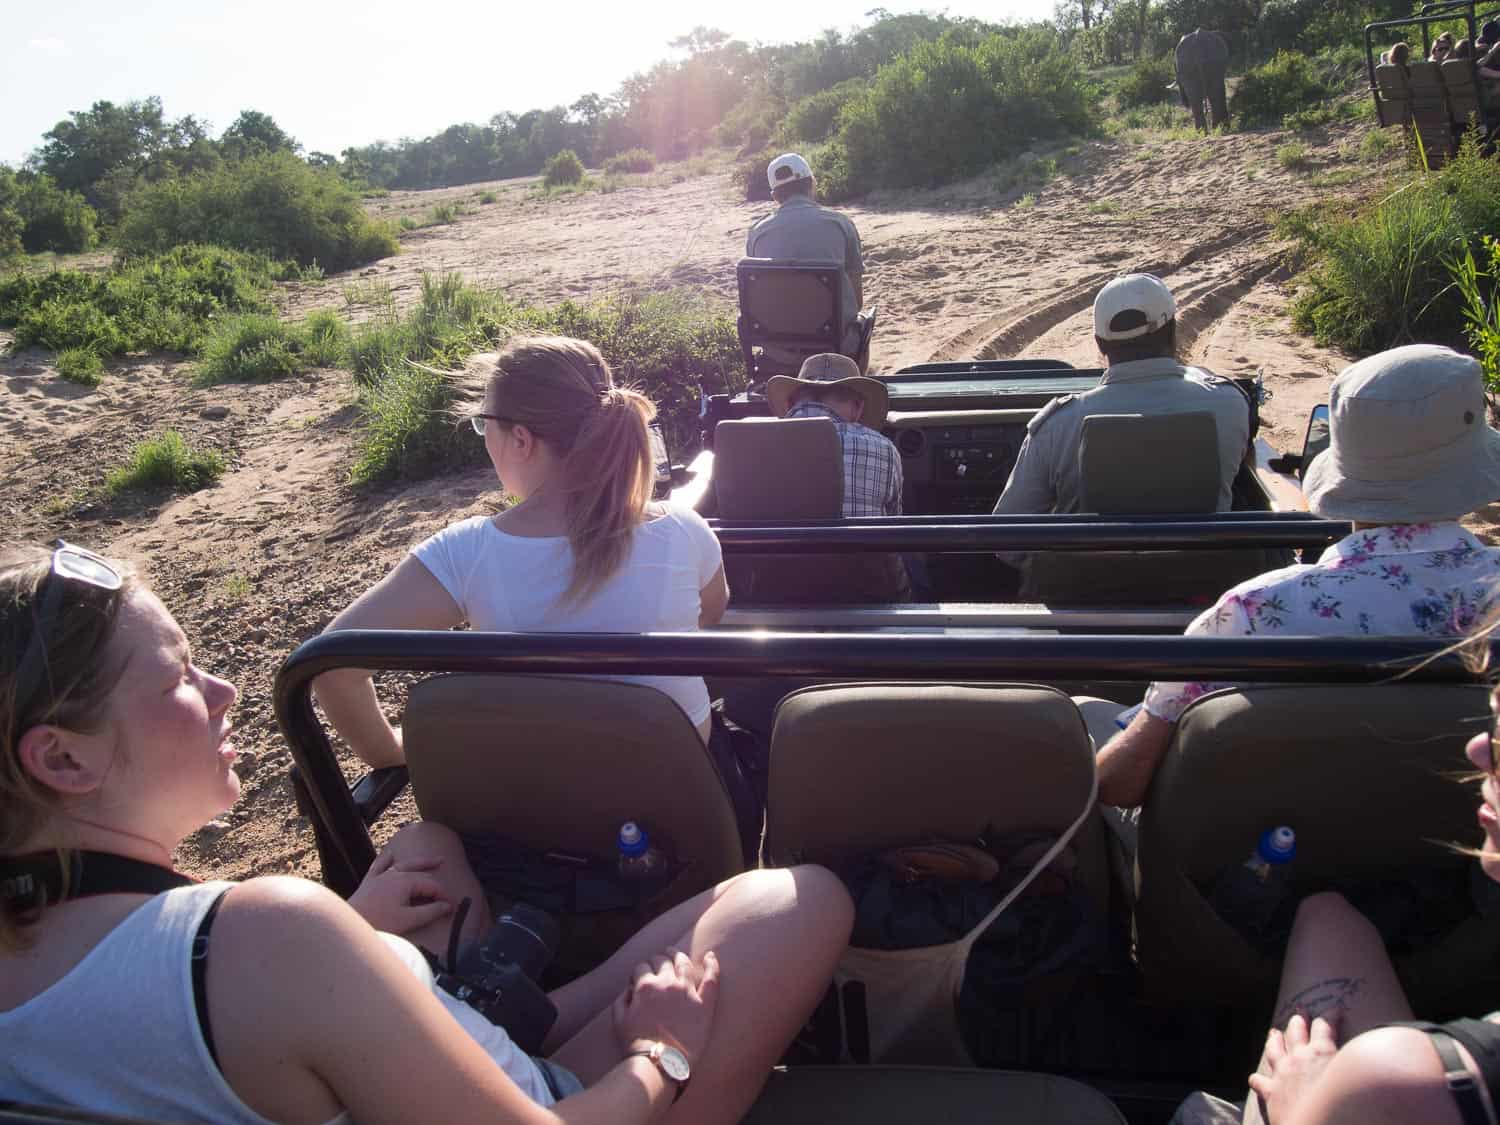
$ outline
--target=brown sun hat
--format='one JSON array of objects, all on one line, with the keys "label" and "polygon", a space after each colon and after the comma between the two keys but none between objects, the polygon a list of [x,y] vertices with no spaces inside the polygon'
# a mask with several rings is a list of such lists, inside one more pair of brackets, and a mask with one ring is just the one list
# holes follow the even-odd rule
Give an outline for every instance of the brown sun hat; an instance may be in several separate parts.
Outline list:
[{"label": "brown sun hat", "polygon": [[1500,432],[1488,427],[1482,370],[1477,360],[1441,346],[1417,344],[1384,351],[1347,367],[1334,381],[1330,396],[1330,445],[1306,468],[1302,487],[1310,510],[1322,517],[1376,523],[1413,523],[1457,519],[1500,498]]},{"label": "brown sun hat", "polygon": [[784,418],[792,406],[792,398],[799,387],[825,388],[838,387],[857,393],[863,400],[865,405],[861,424],[878,431],[883,425],[888,411],[889,395],[885,384],[879,380],[861,374],[855,360],[843,355],[834,353],[822,353],[808,357],[803,363],[796,378],[779,375],[769,379],[765,394],[774,414]]}]

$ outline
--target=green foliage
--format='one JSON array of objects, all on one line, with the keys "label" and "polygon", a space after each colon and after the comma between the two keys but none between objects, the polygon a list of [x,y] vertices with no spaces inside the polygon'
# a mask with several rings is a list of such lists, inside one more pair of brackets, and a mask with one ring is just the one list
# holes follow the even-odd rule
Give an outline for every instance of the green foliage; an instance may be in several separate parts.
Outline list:
[{"label": "green foliage", "polygon": [[19,275],[0,282],[0,326],[13,327],[17,347],[38,346],[55,350],[87,346],[102,356],[143,349],[191,353],[197,349],[207,325],[226,313],[267,311],[266,293],[276,281],[299,275],[296,267],[249,254],[207,246],[182,246],[162,255],[118,263],[106,273],[71,271]]},{"label": "green foliage", "polygon": [[244,110],[225,131],[219,142],[221,153],[227,159],[237,161],[253,156],[276,152],[296,153],[301,148],[300,144],[282,130],[278,124],[267,114],[252,110]]},{"label": "green foliage", "polygon": [[1415,340],[1461,343],[1464,329],[1465,308],[1462,294],[1452,286],[1448,263],[1466,251],[1484,253],[1482,238],[1500,228],[1500,168],[1495,157],[1484,158],[1471,141],[1438,173],[1414,173],[1399,189],[1351,217],[1334,208],[1316,208],[1289,216],[1284,229],[1299,238],[1311,261],[1292,306],[1294,324],[1323,343],[1365,353]]},{"label": "green foliage", "polygon": [[1300,142],[1287,142],[1278,146],[1275,152],[1275,160],[1281,167],[1295,171],[1306,167],[1309,159],[1307,146]]},{"label": "green foliage", "polygon": [[1361,143],[1359,151],[1361,159],[1370,162],[1377,162],[1388,152],[1398,145],[1396,139],[1383,128],[1375,128],[1368,132]]},{"label": "green foliage", "polygon": [[1028,29],[1008,34],[993,34],[970,46],[947,40],[919,45],[879,70],[867,93],[845,104],[833,145],[843,152],[847,167],[846,192],[836,192],[823,176],[822,197],[832,200],[879,186],[928,186],[946,182],[989,165],[1031,140],[1085,131],[1090,125],[1096,95],[1055,35],[1041,30]]},{"label": "green foliage", "polygon": [[613,175],[646,173],[654,170],[656,166],[655,156],[648,149],[636,147],[617,154],[606,159],[603,165],[603,170],[606,174]]},{"label": "green foliage", "polygon": [[1478,269],[1472,247],[1465,246],[1461,255],[1449,259],[1447,267],[1461,301],[1467,337],[1483,369],[1486,387],[1494,409],[1494,400],[1500,396],[1500,241],[1487,235],[1483,240],[1483,255],[1487,257],[1487,270]]},{"label": "green foliage", "polygon": [[543,181],[546,187],[551,188],[566,185],[576,184],[584,180],[585,168],[577,153],[570,149],[566,149],[552,156],[543,167]]},{"label": "green foliage", "polygon": [[98,386],[102,380],[103,364],[98,354],[89,347],[74,347],[59,352],[55,361],[58,374],[63,378],[82,385],[93,387]]},{"label": "green foliage", "polygon": [[1308,57],[1296,51],[1283,50],[1278,52],[1270,61],[1247,72],[1230,100],[1230,115],[1244,126],[1280,125],[1286,116],[1331,98],[1337,91],[1328,84]]},{"label": "green foliage", "polygon": [[194,373],[194,382],[201,386],[227,381],[268,380],[295,374],[311,366],[304,354],[304,341],[294,327],[269,314],[250,313],[225,318],[216,322],[201,344],[201,360]]},{"label": "green foliage", "polygon": [[98,240],[96,213],[79,193],[60,189],[52,178],[44,173],[23,173],[15,177],[14,208],[22,221],[21,242],[28,253],[54,252],[65,253],[89,250]]},{"label": "green foliage", "polygon": [[825,141],[834,133],[842,107],[868,90],[869,82],[864,78],[851,78],[832,87],[809,95],[792,106],[781,123],[779,136],[788,143]]},{"label": "green foliage", "polygon": [[212,243],[338,271],[398,252],[396,240],[387,227],[368,218],[355,191],[330,171],[313,169],[289,152],[261,154],[208,172],[148,185],[133,193],[115,238],[128,255],[156,253],[184,243]]},{"label": "green foliage", "polygon": [[105,478],[105,489],[111,496],[129,490],[169,487],[176,491],[194,491],[213,485],[224,472],[225,458],[215,449],[197,449],[190,447],[179,431],[167,430],[158,437],[134,445],[125,465],[110,472]]},{"label": "green foliage", "polygon": [[319,367],[335,367],[343,365],[347,360],[352,339],[352,333],[346,321],[332,310],[322,309],[310,313],[302,325],[300,334],[303,344],[303,354],[311,365]]},{"label": "green foliage", "polygon": [[497,202],[498,197],[496,192],[492,191],[485,191],[479,195],[478,200],[481,204],[493,204]]},{"label": "green foliage", "polygon": [[17,208],[18,192],[14,173],[6,166],[0,164],[0,267],[24,254],[22,239],[25,223]]},{"label": "green foliage", "polygon": [[1167,88],[1175,81],[1175,65],[1171,56],[1143,59],[1133,65],[1129,72],[1120,80],[1116,88],[1116,97],[1120,108],[1130,108],[1167,102],[1173,97],[1173,92]]}]

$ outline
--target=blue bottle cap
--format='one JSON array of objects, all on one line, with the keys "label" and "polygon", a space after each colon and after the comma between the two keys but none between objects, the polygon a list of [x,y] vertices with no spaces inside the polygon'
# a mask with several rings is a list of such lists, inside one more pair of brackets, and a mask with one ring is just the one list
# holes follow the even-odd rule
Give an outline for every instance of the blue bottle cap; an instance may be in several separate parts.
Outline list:
[{"label": "blue bottle cap", "polygon": [[634,857],[644,854],[649,846],[649,836],[635,821],[627,821],[620,828],[617,839],[617,846],[620,853],[628,857]]},{"label": "blue bottle cap", "polygon": [[1268,864],[1277,865],[1287,863],[1296,856],[1296,838],[1294,830],[1287,826],[1279,826],[1264,832],[1258,844],[1257,851],[1261,859]]}]

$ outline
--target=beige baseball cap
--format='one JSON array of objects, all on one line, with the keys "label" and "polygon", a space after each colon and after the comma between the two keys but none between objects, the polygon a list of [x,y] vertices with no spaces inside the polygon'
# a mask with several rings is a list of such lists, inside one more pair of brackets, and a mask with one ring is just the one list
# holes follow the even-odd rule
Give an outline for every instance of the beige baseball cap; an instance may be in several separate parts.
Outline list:
[{"label": "beige baseball cap", "polygon": [[1097,295],[1093,306],[1095,334],[1101,340],[1120,341],[1136,338],[1158,330],[1175,317],[1176,310],[1175,301],[1170,291],[1160,279],[1151,274],[1135,273],[1118,276],[1106,284]]},{"label": "beige baseball cap", "polygon": [[1350,365],[1334,381],[1330,395],[1330,445],[1304,470],[1303,489],[1310,510],[1323,517],[1378,523],[1417,523],[1458,518],[1500,498],[1500,433],[1488,425],[1482,370],[1477,360],[1442,346],[1421,344],[1393,348]]}]

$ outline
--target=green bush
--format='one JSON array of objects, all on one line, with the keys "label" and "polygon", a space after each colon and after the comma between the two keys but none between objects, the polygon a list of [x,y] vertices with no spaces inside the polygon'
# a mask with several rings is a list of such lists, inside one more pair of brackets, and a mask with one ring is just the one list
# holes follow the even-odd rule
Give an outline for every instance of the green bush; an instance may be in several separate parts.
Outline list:
[{"label": "green bush", "polygon": [[1126,75],[1121,78],[1116,89],[1116,96],[1119,106],[1124,109],[1167,102],[1175,95],[1169,88],[1176,78],[1174,61],[1169,55],[1154,59],[1143,59],[1135,64]]},{"label": "green bush", "polygon": [[16,276],[0,283],[0,326],[14,327],[17,347],[36,346],[57,350],[86,346],[101,355],[147,350],[193,353],[215,318],[231,313],[267,311],[266,293],[277,281],[302,275],[294,265],[273,262],[259,256],[212,246],[180,246],[162,255],[119,262],[104,274],[67,271]]},{"label": "green bush", "polygon": [[294,327],[269,314],[250,313],[226,318],[216,322],[202,343],[201,358],[195,369],[194,380],[200,386],[229,381],[274,379],[298,373],[311,365],[304,355],[304,344]]},{"label": "green bush", "polygon": [[827,140],[834,132],[843,107],[868,89],[868,81],[862,78],[855,78],[841,82],[831,88],[806,96],[790,108],[782,122],[778,136],[789,145],[798,142],[815,142]]},{"label": "green bush", "polygon": [[346,363],[352,339],[351,329],[341,316],[331,310],[324,309],[311,312],[302,325],[299,334],[303,342],[303,353],[311,365],[319,367],[338,367]]},{"label": "green bush", "polygon": [[1463,295],[1452,285],[1447,263],[1467,251],[1483,253],[1483,237],[1500,228],[1500,160],[1482,155],[1471,141],[1438,173],[1416,173],[1398,190],[1350,217],[1333,208],[1317,208],[1289,216],[1284,229],[1299,238],[1311,261],[1292,305],[1294,325],[1324,343],[1364,354],[1416,339],[1461,344],[1465,325]]},{"label": "green bush", "polygon": [[584,179],[585,171],[583,163],[572,149],[564,149],[548,159],[543,168],[543,184],[549,188],[580,183]]},{"label": "green bush", "polygon": [[603,171],[609,175],[615,175],[652,172],[656,166],[655,156],[649,149],[636,147],[614,155],[606,159],[603,165]]},{"label": "green bush", "polygon": [[1316,105],[1332,97],[1337,92],[1319,72],[1313,60],[1298,52],[1282,50],[1268,62],[1248,71],[1241,81],[1230,101],[1230,115],[1244,126],[1279,126],[1287,116]]},{"label": "green bush", "polygon": [[1490,236],[1483,239],[1483,257],[1487,257],[1487,271],[1478,268],[1472,248],[1465,246],[1462,255],[1448,261],[1449,272],[1461,300],[1468,339],[1483,368],[1486,386],[1494,407],[1494,401],[1500,394],[1500,242]]},{"label": "green bush", "polygon": [[102,381],[103,365],[99,355],[88,347],[74,347],[59,352],[55,360],[58,373],[62,378],[82,385],[96,387]]},{"label": "green bush", "polygon": [[125,465],[108,473],[105,480],[106,491],[112,495],[128,490],[168,487],[178,491],[193,491],[210,486],[218,480],[225,468],[225,458],[215,449],[192,449],[178,431],[168,430],[156,438],[149,439],[134,446]]},{"label": "green bush", "polygon": [[216,244],[338,271],[399,252],[391,229],[367,216],[354,189],[329,170],[314,169],[290,153],[276,151],[199,173],[143,186],[129,197],[115,240],[129,256],[158,253],[184,243]]},{"label": "green bush", "polygon": [[61,190],[50,176],[43,174],[24,174],[16,178],[15,208],[23,223],[21,242],[28,253],[52,252],[63,253],[86,251],[98,241],[96,213],[80,193]]},{"label": "green bush", "polygon": [[493,191],[484,191],[479,195],[478,199],[480,203],[485,205],[497,203],[498,198],[497,193]]},{"label": "green bush", "polygon": [[880,186],[930,186],[947,182],[993,163],[1033,140],[1087,130],[1091,123],[1097,95],[1055,34],[1037,28],[991,35],[969,47],[950,40],[923,42],[879,70],[867,92],[850,100],[841,112],[839,128],[831,144],[847,169],[841,190],[835,191],[830,176],[820,175],[822,197],[831,201]]},{"label": "green bush", "polygon": [[1309,155],[1306,145],[1299,142],[1287,142],[1278,146],[1274,153],[1277,164],[1286,169],[1295,171],[1306,167],[1309,161]]}]

